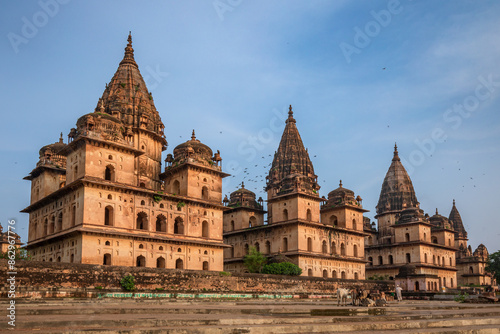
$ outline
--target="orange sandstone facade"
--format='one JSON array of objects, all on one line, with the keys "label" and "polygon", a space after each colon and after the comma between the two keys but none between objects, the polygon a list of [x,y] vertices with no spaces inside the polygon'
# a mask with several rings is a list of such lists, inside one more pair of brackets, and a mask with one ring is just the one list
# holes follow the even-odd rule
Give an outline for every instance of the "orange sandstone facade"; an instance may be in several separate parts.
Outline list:
[{"label": "orange sandstone facade", "polygon": [[167,166],[161,171],[161,156],[167,145],[163,131],[164,127],[134,58],[131,36],[124,57],[100,99],[94,112],[80,117],[69,135],[69,141],[66,145],[61,138],[59,142],[42,147],[36,168],[26,177],[32,185],[30,205],[22,211],[29,213],[29,240],[27,246],[34,260],[62,262],[222,271],[223,267],[222,213],[224,209],[221,201],[223,173],[219,164],[221,156],[195,138],[194,131],[192,139],[176,147],[167,157]]}]

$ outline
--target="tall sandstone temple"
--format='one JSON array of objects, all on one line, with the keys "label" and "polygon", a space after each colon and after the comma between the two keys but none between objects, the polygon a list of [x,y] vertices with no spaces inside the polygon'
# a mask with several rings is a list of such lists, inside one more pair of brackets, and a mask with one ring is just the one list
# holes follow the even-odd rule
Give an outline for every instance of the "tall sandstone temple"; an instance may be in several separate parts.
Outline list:
[{"label": "tall sandstone temple", "polygon": [[250,247],[254,247],[273,261],[289,261],[298,265],[302,270],[302,275],[328,278],[365,279],[364,239],[367,234],[363,231],[363,213],[367,211],[362,208],[360,197],[355,198],[354,192],[343,187],[341,182],[339,187],[328,194],[328,199],[319,197],[318,191],[320,187],[307,151],[304,147],[290,106],[289,113],[281,140],[267,177],[267,200],[268,206],[267,223],[264,218],[265,212],[262,208],[262,199],[255,201],[256,195],[243,187],[230,194],[230,199],[223,200],[229,209],[224,212],[224,241],[233,247],[225,250],[224,259],[226,270],[232,272],[246,272],[243,260],[249,252]]},{"label": "tall sandstone temple", "polygon": [[226,176],[219,165],[221,158],[192,134],[192,139],[179,145],[167,156],[165,169],[161,171],[161,155],[167,146],[163,124],[135,60],[130,34],[124,57],[93,112],[80,117],[69,134],[68,144],[63,142],[62,133],[59,141],[41,148],[36,166],[25,179],[31,181],[31,204],[22,211],[29,214],[29,239],[27,247],[35,260],[60,262],[223,271],[223,254],[222,223],[224,207],[222,203],[222,178]]},{"label": "tall sandstone temple", "polygon": [[366,268],[367,277],[383,277],[395,280],[406,290],[419,291],[436,291],[446,288],[456,288],[460,285],[490,285],[495,283],[491,275],[485,271],[487,259],[487,251],[485,246],[481,244],[473,255],[471,248],[467,248],[467,235],[454,200],[452,209],[448,218],[439,214],[437,209],[434,215],[430,216],[421,209],[411,180],[400,160],[396,146],[391,164],[383,182],[375,217],[378,222],[378,230],[368,222],[364,226],[364,230],[368,235],[365,241],[368,264]]}]

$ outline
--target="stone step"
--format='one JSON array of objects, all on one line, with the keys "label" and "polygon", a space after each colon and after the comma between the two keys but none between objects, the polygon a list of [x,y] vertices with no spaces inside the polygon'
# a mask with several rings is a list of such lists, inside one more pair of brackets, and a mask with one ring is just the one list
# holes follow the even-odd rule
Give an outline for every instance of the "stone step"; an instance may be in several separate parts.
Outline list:
[{"label": "stone step", "polygon": [[163,326],[159,324],[153,327],[148,324],[132,328],[127,326],[118,326],[95,328],[78,328],[78,326],[61,328],[52,327],[40,329],[32,328],[28,331],[17,329],[9,332],[20,333],[30,333],[34,330],[38,333],[68,334],[73,333],[100,334],[105,333],[112,334],[116,333],[123,334],[141,334],[146,333],[150,334],[163,333],[176,334],[195,333],[212,334],[259,333],[279,334],[286,333],[361,333],[396,333],[400,334],[411,333],[453,333],[457,334],[486,333],[500,333],[500,319],[472,319],[464,318],[456,320],[408,322],[402,321],[376,324],[366,323],[333,324],[329,323],[322,324],[314,323],[306,323],[298,325],[286,324],[265,325],[261,324],[250,324],[238,326],[224,325],[210,326],[195,324],[189,327],[181,326]]}]

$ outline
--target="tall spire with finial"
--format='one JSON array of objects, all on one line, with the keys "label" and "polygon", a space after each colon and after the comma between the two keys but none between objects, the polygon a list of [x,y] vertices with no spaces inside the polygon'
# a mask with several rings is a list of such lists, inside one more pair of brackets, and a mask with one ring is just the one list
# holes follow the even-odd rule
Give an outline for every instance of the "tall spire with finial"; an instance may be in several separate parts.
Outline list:
[{"label": "tall spire with finial", "polygon": [[397,144],[394,145],[394,155],[390,166],[383,181],[382,187],[377,206],[377,214],[379,215],[388,212],[394,212],[401,211],[405,208],[418,207],[419,203],[416,196],[411,179],[401,162],[398,153]]},{"label": "tall spire with finial", "polygon": [[455,204],[455,199],[453,199],[453,205],[451,211],[449,215],[449,221],[451,222],[453,229],[458,235],[459,238],[467,238],[467,233],[464,227],[461,216]]},{"label": "tall spire with finial", "polygon": [[342,188],[342,180],[340,180],[339,185],[340,188]]},{"label": "tall spire with finial", "polygon": [[64,143],[63,138],[63,133],[61,132],[60,134],[59,143]]},{"label": "tall spire with finial", "polygon": [[296,125],[296,121],[293,117],[293,112],[291,104],[289,108],[288,116],[278,149],[275,154],[273,159],[272,166],[269,172],[268,183],[266,189],[268,190],[272,188],[278,189],[276,193],[287,191],[297,188],[297,182],[299,175],[302,177],[300,181],[302,184],[301,188],[310,193],[317,195],[317,191],[320,187],[317,183],[317,177],[314,173],[314,169],[308,153],[304,146]]},{"label": "tall spire with finial", "polygon": [[194,140],[192,141],[196,140],[195,132],[194,128],[192,132],[191,140]]}]

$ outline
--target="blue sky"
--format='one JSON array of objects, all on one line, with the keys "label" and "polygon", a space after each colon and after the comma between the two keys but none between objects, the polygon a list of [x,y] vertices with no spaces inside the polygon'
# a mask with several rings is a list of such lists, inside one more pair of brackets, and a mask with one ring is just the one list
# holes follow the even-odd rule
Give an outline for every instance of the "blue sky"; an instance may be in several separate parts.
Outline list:
[{"label": "blue sky", "polygon": [[27,241],[27,215],[18,212],[29,204],[29,182],[21,179],[34,168],[40,147],[56,141],[61,131],[66,136],[78,117],[93,110],[122,58],[128,32],[132,31],[136,59],[164,123],[169,146],[166,153],[189,138],[192,129],[196,129],[197,137],[215,150],[220,149],[224,170],[232,174],[224,183],[224,193],[233,192],[242,180],[249,189],[266,198],[262,188],[271,158],[279,143],[288,106],[292,104],[303,141],[308,149],[325,196],[338,186],[339,179],[363,198],[368,217],[373,218],[383,179],[392,159],[394,142],[398,143],[400,155],[411,176],[421,207],[432,215],[438,207],[440,214],[448,216],[455,198],[474,249],[482,241],[492,253],[500,248],[500,221],[496,208],[499,200],[500,102],[500,44],[498,39],[500,6],[499,1],[259,1],[239,0],[179,1],[42,1],[4,1],[0,6],[0,50],[2,57],[0,74],[3,108],[0,127],[2,163],[0,167],[0,221],[5,228],[8,219],[16,217],[23,241]]}]

